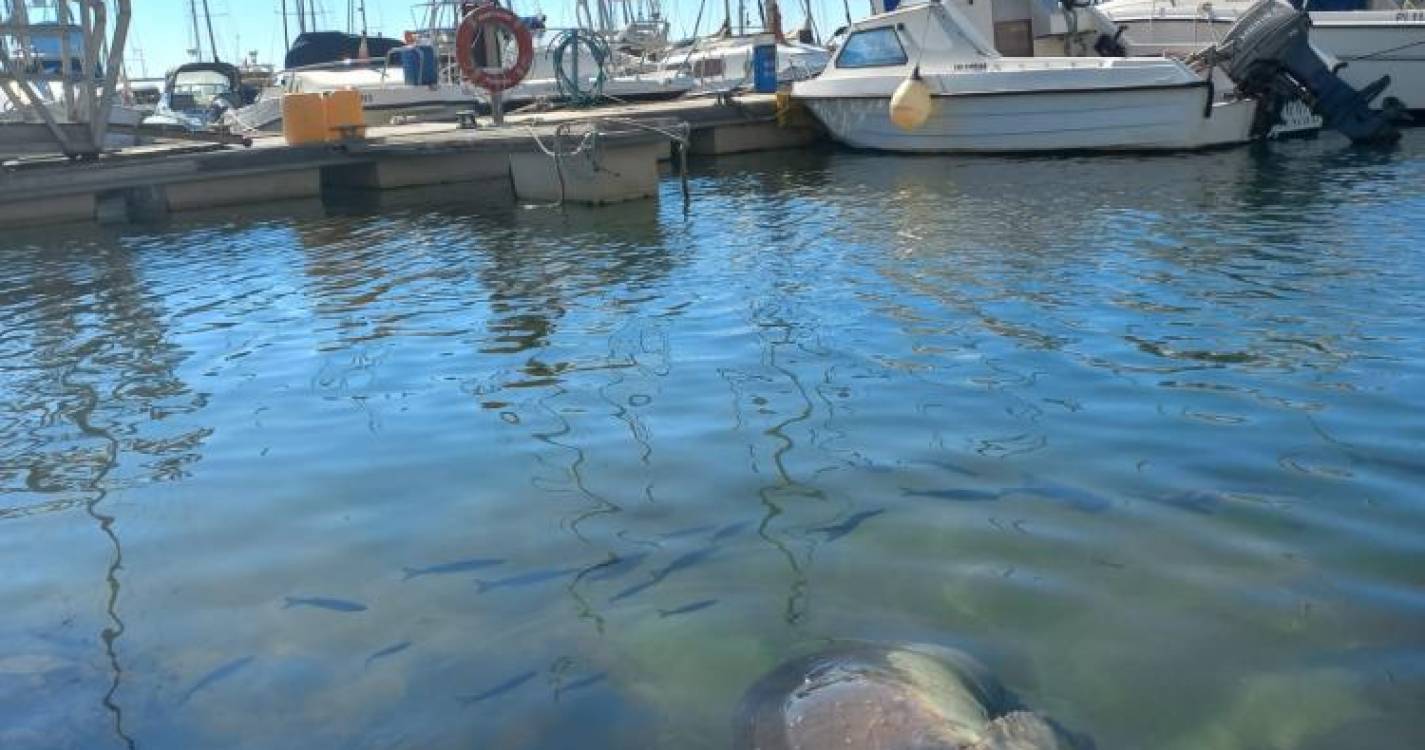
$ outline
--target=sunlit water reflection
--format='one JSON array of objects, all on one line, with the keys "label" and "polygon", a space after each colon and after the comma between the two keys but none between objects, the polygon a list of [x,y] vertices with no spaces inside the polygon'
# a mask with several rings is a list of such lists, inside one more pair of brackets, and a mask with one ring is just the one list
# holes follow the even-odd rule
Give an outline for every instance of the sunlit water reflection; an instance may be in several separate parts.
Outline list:
[{"label": "sunlit water reflection", "polygon": [[1425,331],[1425,254],[1421,253],[1425,133],[1390,154],[1349,152],[1336,139],[1177,157],[993,160],[883,157],[847,153],[765,154],[698,165],[687,213],[671,180],[661,201],[595,210],[526,209],[495,198],[435,203],[428,193],[387,196],[379,206],[184,219],[164,228],[7,233],[0,247],[0,748],[726,747],[736,698],[762,671],[820,639],[845,637],[947,643],[978,653],[1028,702],[1109,748],[1411,748],[1425,745]]}]

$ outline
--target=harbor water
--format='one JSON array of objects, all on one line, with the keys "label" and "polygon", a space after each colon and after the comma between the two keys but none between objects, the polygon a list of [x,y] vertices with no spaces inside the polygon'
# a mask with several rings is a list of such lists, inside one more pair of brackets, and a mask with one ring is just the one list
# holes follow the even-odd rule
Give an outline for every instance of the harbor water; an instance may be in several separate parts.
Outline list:
[{"label": "harbor water", "polygon": [[5,232],[0,251],[0,748],[727,748],[739,695],[776,663],[831,639],[930,642],[974,652],[1026,703],[1107,750],[1425,748],[1425,132],[1387,151],[1354,151],[1338,136],[1203,154],[996,159],[891,157],[826,149],[695,162],[687,208],[671,176],[659,200],[595,209],[533,207],[455,189],[174,219],[168,225]]}]

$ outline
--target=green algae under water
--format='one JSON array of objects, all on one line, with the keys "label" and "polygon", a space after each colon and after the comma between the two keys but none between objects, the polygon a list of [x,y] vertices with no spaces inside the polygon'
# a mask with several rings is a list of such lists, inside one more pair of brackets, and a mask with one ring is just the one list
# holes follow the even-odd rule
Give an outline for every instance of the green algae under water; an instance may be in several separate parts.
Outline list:
[{"label": "green algae under water", "polygon": [[0,247],[0,748],[724,748],[740,693],[773,665],[832,637],[940,643],[976,653],[1024,700],[1105,748],[1244,749],[1425,747],[1425,132],[1388,152],[1353,151],[1334,138],[1199,155],[1036,159],[895,158],[843,152],[765,154],[696,164],[687,211],[671,178],[658,201],[591,210],[519,207],[506,199],[398,192],[368,204],[311,205],[178,219],[164,226],[7,232]]}]

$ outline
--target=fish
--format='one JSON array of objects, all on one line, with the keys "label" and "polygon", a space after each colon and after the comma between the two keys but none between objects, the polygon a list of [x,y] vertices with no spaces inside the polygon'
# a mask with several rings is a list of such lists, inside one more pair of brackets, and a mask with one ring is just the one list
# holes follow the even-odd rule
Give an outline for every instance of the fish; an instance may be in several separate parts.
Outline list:
[{"label": "fish", "polygon": [[884,513],[886,509],[877,509],[857,513],[851,516],[841,523],[835,525],[812,529],[813,533],[826,533],[826,542],[832,542],[853,532],[862,524],[869,519]]},{"label": "fish", "polygon": [[611,597],[609,601],[614,602],[631,597],[659,583],[662,579],[655,574],[645,581],[627,588]]},{"label": "fish", "polygon": [[666,618],[681,615],[688,614],[710,608],[718,603],[718,599],[708,599],[681,606],[670,610],[659,610],[659,618]]},{"label": "fish", "polygon": [[1076,510],[1092,513],[1103,512],[1113,505],[1109,499],[1087,490],[1076,487],[1054,483],[1043,483],[1034,485],[1012,488],[1005,491],[1002,495],[1023,494],[1042,497],[1058,501]]},{"label": "fish", "polygon": [[514,588],[542,583],[577,574],[582,568],[565,568],[561,569],[549,569],[530,572],[492,581],[476,580],[476,584],[478,593],[500,588]]},{"label": "fish", "polygon": [[619,577],[628,573],[637,567],[650,555],[647,551],[633,554],[613,557],[588,569],[583,578],[589,581],[603,581]]},{"label": "fish", "polygon": [[530,681],[536,676],[536,672],[531,671],[516,676],[483,692],[476,694],[456,696],[458,701],[467,706],[490,699],[511,691]]},{"label": "fish", "polygon": [[718,546],[707,546],[685,553],[671,562],[665,567],[650,573],[650,578],[646,581],[628,588],[612,597],[609,601],[617,601],[628,598],[657,584],[673,573],[695,566],[705,561],[718,551]]},{"label": "fish", "polygon": [[385,648],[371,654],[365,661],[365,665],[369,667],[372,662],[402,652],[414,644],[410,641],[404,641]]},{"label": "fish", "polygon": [[715,527],[711,525],[704,525],[702,526],[692,527],[664,534],[660,538],[664,540],[673,540],[698,535],[712,531]]},{"label": "fish", "polygon": [[332,598],[316,597],[285,597],[285,604],[282,609],[288,609],[299,606],[303,606],[324,609],[333,611],[351,613],[364,611],[368,609],[366,605],[356,602]]},{"label": "fish", "polygon": [[608,675],[605,671],[576,680],[565,685],[559,690],[560,694],[569,692],[594,685],[607,679]]},{"label": "fish", "polygon": [[704,562],[715,554],[719,548],[715,546],[706,546],[686,553],[675,559],[664,568],[657,571],[657,575],[660,580],[676,572],[693,567]]},{"label": "fish", "polygon": [[473,571],[500,565],[507,561],[503,559],[485,558],[474,558],[440,564],[423,568],[403,568],[404,575],[403,582],[419,577],[431,575],[441,575]]},{"label": "fish", "polygon": [[902,488],[903,494],[907,496],[959,501],[977,502],[997,500],[1001,497],[1001,493],[978,490],[960,489],[934,490],[913,490]]},{"label": "fish", "polygon": [[245,656],[226,663],[214,669],[198,680],[181,698],[180,703],[186,703],[198,692],[235,674],[255,660],[255,656]]},{"label": "fish", "polygon": [[972,478],[980,476],[977,472],[949,462],[934,460],[926,462],[930,465],[943,470],[963,476]]},{"label": "fish", "polygon": [[1213,491],[1188,490],[1149,499],[1180,509],[1204,515],[1210,515],[1216,512],[1222,504],[1224,499],[1224,493]]},{"label": "fish", "polygon": [[736,536],[740,534],[750,526],[750,522],[743,521],[726,525],[713,534],[711,538],[711,542],[720,542]]}]

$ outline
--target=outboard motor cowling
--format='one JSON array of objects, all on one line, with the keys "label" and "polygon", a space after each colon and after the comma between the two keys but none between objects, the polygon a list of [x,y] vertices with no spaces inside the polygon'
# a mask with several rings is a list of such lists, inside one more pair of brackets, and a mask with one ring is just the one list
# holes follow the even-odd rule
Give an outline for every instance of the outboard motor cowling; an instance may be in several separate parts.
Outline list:
[{"label": "outboard motor cowling", "polygon": [[1400,135],[1385,113],[1371,108],[1371,103],[1391,82],[1387,75],[1359,91],[1340,79],[1309,41],[1310,20],[1306,12],[1297,10],[1283,0],[1261,0],[1238,18],[1221,42],[1194,55],[1193,60],[1221,67],[1234,82],[1241,94],[1270,101],[1286,90],[1298,90],[1328,127],[1338,130],[1355,142],[1392,142]]}]

